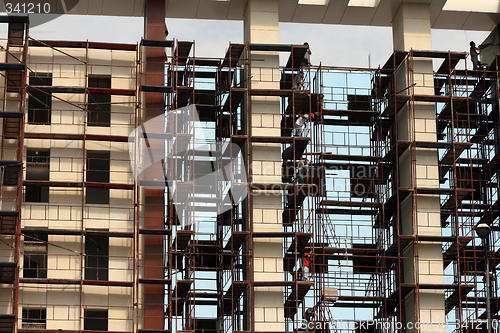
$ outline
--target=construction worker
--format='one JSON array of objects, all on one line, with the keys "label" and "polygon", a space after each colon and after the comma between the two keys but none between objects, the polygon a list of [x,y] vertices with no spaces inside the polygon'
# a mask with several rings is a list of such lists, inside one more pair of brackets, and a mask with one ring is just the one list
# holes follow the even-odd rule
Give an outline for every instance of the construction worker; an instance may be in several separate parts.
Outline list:
[{"label": "construction worker", "polygon": [[311,255],[309,252],[305,251],[303,254],[302,259],[302,271],[303,281],[307,281],[309,279],[310,265]]},{"label": "construction worker", "polygon": [[297,179],[297,183],[300,184],[304,184],[307,182],[308,164],[308,159],[305,157],[303,157],[299,163],[298,171],[297,174],[298,174]]},{"label": "construction worker", "polygon": [[[301,64],[301,67],[305,67],[310,65],[310,63],[309,58],[312,53],[311,53],[310,49],[308,49],[305,54]],[[310,45],[306,42],[305,41],[304,46],[308,46]]]},{"label": "construction worker", "polygon": [[298,75],[295,75],[294,82],[294,88],[295,90],[299,90],[304,89],[304,75],[303,71],[300,71]]},{"label": "construction worker", "polygon": [[471,41],[470,44],[470,52],[471,60],[473,64],[473,70],[475,70],[482,69],[482,65],[478,58],[480,47],[476,47],[474,41]]},{"label": "construction worker", "polygon": [[294,135],[297,136],[302,136],[303,130],[303,128],[309,118],[309,115],[307,114],[303,115],[302,112],[297,119],[295,123],[295,131]]},{"label": "construction worker", "polygon": [[317,306],[315,306],[307,309],[304,316],[307,323],[307,329],[309,330],[314,328],[314,322],[316,314]]}]

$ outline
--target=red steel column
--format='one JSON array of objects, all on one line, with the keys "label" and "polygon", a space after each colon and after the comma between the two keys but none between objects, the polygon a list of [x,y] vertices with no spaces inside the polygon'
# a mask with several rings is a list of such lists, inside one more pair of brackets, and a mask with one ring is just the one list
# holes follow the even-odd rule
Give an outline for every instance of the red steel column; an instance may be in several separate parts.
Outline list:
[{"label": "red steel column", "polygon": [[[163,311],[164,297],[164,285],[144,284],[144,329],[164,329]],[[144,251],[144,277],[148,279],[164,279],[164,248],[162,235],[144,235],[145,244]],[[150,189],[146,188],[144,194],[142,203],[144,208],[146,229],[164,229],[164,189]],[[145,38],[152,40],[165,40],[165,0],[146,0],[145,13]],[[164,86],[164,75],[165,47],[146,47],[145,81],[147,85]],[[152,125],[150,120],[164,114],[165,102],[163,94],[145,92],[145,121],[149,121],[148,126],[148,131],[153,131]],[[145,180],[160,180],[164,177],[161,164],[157,163],[146,170]],[[149,139],[149,147],[155,156],[164,156],[164,142],[159,139]],[[164,121],[159,121],[154,125],[154,132],[162,133],[164,129]]]}]

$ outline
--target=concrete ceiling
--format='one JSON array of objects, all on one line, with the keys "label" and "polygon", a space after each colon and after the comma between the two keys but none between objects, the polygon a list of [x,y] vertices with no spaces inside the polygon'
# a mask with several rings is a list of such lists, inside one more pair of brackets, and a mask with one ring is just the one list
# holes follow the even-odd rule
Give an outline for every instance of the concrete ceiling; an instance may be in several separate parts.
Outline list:
[{"label": "concrete ceiling", "polygon": [[[402,2],[422,2],[430,4],[431,12],[432,28],[439,29],[448,29],[490,31],[500,22],[500,0],[279,0],[279,16],[280,22],[333,24],[373,26],[391,26],[393,15]],[[177,18],[227,20],[242,20],[246,6],[247,0],[166,0],[166,18]],[[144,0],[79,0],[78,4],[67,12],[67,14],[121,16],[132,16],[139,17],[143,16]],[[46,0],[57,13],[64,14],[65,9],[60,0]],[[0,8],[5,12],[5,3],[9,0],[0,0]],[[71,0],[62,0],[66,2]]]}]

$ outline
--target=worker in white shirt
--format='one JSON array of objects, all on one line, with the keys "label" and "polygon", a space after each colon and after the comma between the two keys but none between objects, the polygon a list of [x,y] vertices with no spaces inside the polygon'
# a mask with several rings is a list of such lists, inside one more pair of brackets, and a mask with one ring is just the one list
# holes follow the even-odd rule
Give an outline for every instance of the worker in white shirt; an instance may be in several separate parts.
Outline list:
[{"label": "worker in white shirt", "polygon": [[300,114],[295,123],[295,131],[294,135],[297,136],[302,136],[302,133],[304,125],[308,119],[309,117],[309,115],[308,114],[302,115],[304,114]]}]

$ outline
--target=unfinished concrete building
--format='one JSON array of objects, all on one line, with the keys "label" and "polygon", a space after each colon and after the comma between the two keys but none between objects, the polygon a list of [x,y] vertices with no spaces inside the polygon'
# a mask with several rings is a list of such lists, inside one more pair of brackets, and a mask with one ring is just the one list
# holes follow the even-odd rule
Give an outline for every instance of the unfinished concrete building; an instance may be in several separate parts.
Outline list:
[{"label": "unfinished concrete building", "polygon": [[[145,16],[144,38],[136,44],[36,40],[29,35],[29,19],[21,15],[0,17],[7,32],[0,44],[1,132],[0,171],[0,331],[13,333],[102,331],[150,333],[293,332],[312,324],[307,330],[320,332],[443,331],[484,331],[487,306],[495,324],[500,315],[500,277],[495,274],[500,258],[498,176],[500,172],[499,91],[500,61],[498,1],[418,0],[224,0],[105,0],[80,2],[65,14]],[[279,44],[279,22],[392,26],[394,51],[379,69],[342,68],[305,63],[309,46]],[[195,54],[194,43],[167,38],[164,19],[173,18],[244,20],[244,44],[230,44],[217,60]],[[467,53],[433,50],[430,29],[462,29],[492,31],[483,53],[484,69],[472,71]],[[483,222],[492,229],[484,246],[474,229]],[[304,280],[303,253],[311,253],[310,276]],[[139,171],[130,156],[152,157]],[[306,129],[296,129],[297,119],[307,114]],[[374,320],[389,322],[390,326],[364,325]],[[227,164],[242,155],[242,163]],[[289,60],[280,67],[280,54]],[[236,200],[234,193],[248,194]],[[313,316],[306,309],[316,306]]]}]

